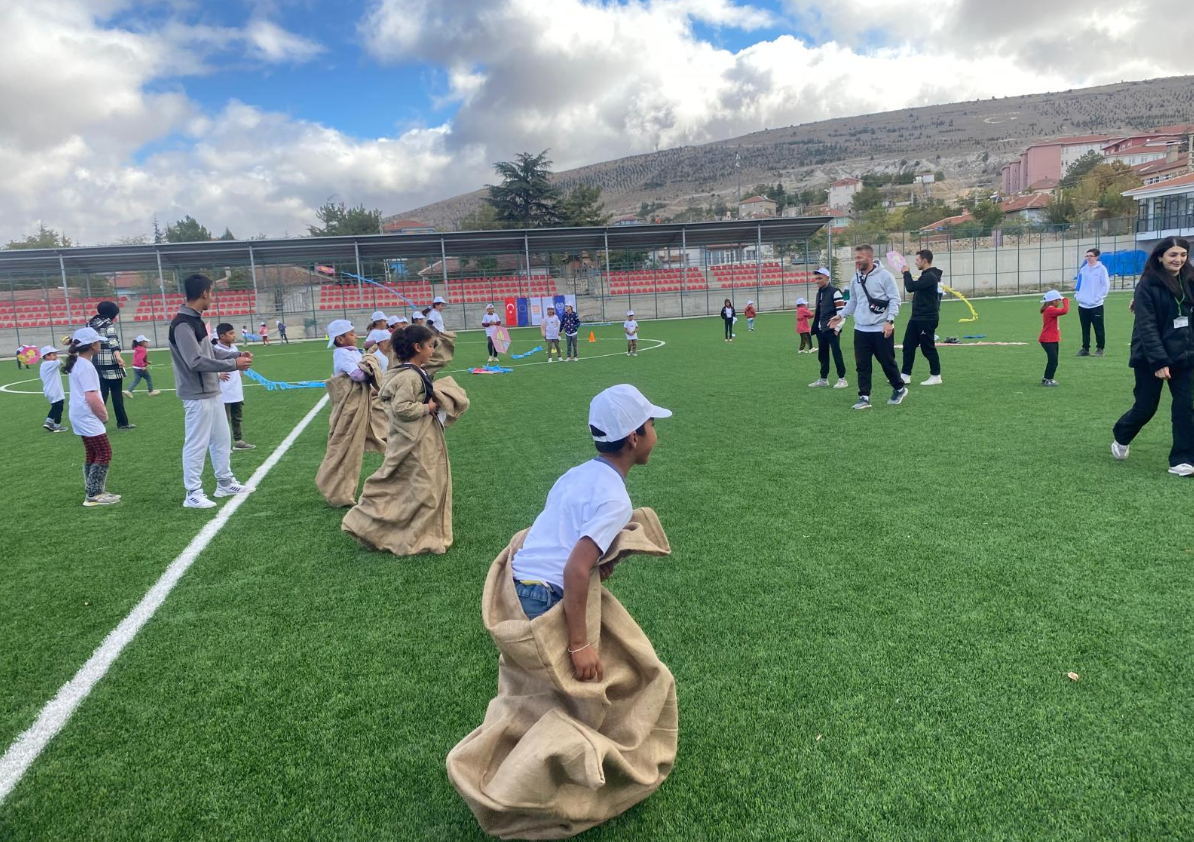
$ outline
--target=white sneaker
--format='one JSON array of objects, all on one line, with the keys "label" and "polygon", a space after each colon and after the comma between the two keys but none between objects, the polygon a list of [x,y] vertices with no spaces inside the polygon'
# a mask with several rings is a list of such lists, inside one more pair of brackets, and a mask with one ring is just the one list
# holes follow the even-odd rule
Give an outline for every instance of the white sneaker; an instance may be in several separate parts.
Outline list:
[{"label": "white sneaker", "polygon": [[841,389],[848,388],[848,381],[844,378],[839,378],[837,382],[833,388],[837,389]]},{"label": "white sneaker", "polygon": [[550,364],[554,362],[554,359],[550,358],[546,361]]},{"label": "white sneaker", "polygon": [[868,397],[860,397],[856,403],[851,407],[856,410],[861,410],[871,408],[871,404]]},{"label": "white sneaker", "polygon": [[184,499],[183,507],[197,509],[207,509],[216,507],[216,503],[208,498],[201,490],[190,494]]},{"label": "white sneaker", "polygon": [[920,385],[925,386],[941,385],[943,381],[940,375],[932,375],[926,381],[922,381]]},{"label": "white sneaker", "polygon": [[912,381],[911,374],[905,374],[901,373],[901,377],[902,381],[906,384],[910,384]]},{"label": "white sneaker", "polygon": [[1128,459],[1130,446],[1120,444],[1114,440],[1111,444],[1111,453],[1116,460],[1124,460]]},{"label": "white sneaker", "polygon": [[122,498],[118,495],[110,494],[106,492],[102,492],[94,497],[86,497],[83,506],[86,507],[95,507],[113,505],[119,503]]},{"label": "white sneaker", "polygon": [[123,393],[124,396],[129,399],[133,399],[133,393],[129,390],[124,390]]},{"label": "white sneaker", "polygon": [[255,490],[254,487],[241,484],[235,480],[225,485],[218,483],[214,496],[219,498],[249,493]]},{"label": "white sneaker", "polygon": [[824,387],[828,387],[829,383],[827,379],[822,378],[814,382],[809,384],[809,388]]},{"label": "white sneaker", "polygon": [[1169,473],[1179,476],[1186,477],[1194,475],[1194,465],[1187,463],[1183,463],[1167,469]]}]

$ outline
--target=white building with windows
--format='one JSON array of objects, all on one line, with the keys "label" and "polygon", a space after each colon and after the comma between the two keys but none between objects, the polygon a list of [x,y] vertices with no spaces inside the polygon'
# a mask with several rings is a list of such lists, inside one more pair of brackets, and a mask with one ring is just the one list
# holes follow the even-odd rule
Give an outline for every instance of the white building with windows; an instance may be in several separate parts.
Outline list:
[{"label": "white building with windows", "polygon": [[1138,200],[1138,210],[1136,226],[1136,239],[1141,249],[1169,236],[1194,237],[1194,172],[1179,177],[1125,191],[1123,195]]}]

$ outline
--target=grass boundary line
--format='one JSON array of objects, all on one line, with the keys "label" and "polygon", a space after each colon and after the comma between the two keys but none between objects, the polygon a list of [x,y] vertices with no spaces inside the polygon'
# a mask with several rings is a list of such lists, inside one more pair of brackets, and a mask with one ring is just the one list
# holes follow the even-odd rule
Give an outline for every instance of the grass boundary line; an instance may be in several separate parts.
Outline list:
[{"label": "grass boundary line", "polygon": [[[104,676],[126,647],[158,610],[174,587],[238,509],[253,493],[233,496],[188,544],[134,608],[103,641],[87,661],[42,709],[33,725],[17,737],[0,759],[0,807],[45,748],[66,725],[75,711]],[[329,401],[329,396],[325,394],[258,468],[247,482],[255,486],[262,481]]]}]

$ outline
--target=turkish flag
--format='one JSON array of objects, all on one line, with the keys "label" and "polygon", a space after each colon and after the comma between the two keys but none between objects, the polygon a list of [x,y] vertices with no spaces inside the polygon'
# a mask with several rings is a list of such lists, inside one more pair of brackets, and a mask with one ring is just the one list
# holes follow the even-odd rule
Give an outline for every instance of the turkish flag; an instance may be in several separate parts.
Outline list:
[{"label": "turkish flag", "polygon": [[505,298],[503,324],[508,328],[518,326],[518,316],[516,299],[512,297]]}]

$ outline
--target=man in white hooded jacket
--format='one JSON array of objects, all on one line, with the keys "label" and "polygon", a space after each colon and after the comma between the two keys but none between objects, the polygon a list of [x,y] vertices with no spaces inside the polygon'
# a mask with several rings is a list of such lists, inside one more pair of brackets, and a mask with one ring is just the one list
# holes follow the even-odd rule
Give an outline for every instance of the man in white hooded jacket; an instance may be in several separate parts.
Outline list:
[{"label": "man in white hooded jacket", "polygon": [[854,348],[860,398],[853,409],[871,408],[870,398],[873,360],[877,360],[893,391],[888,405],[901,404],[908,392],[896,363],[894,341],[894,323],[900,307],[900,294],[892,275],[875,261],[872,245],[860,245],[855,248],[856,272],[851,282],[849,301],[837,317],[830,321],[830,327],[840,331],[847,317],[853,316],[855,321]]}]

